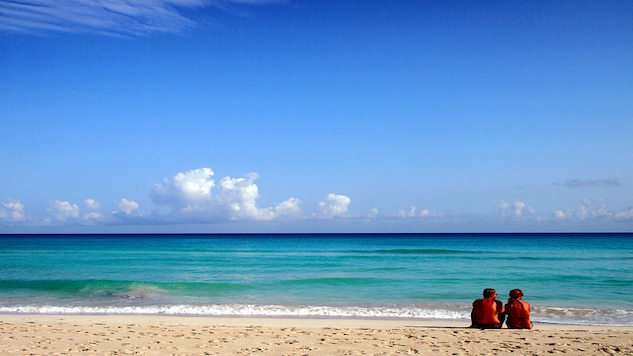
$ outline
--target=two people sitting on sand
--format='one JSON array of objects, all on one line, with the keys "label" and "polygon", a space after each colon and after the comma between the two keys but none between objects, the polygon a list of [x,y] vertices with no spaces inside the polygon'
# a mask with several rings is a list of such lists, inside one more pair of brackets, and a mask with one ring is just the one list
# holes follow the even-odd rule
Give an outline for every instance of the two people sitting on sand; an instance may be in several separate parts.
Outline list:
[{"label": "two people sitting on sand", "polygon": [[473,308],[471,314],[471,327],[475,328],[496,329],[501,328],[505,320],[508,328],[522,328],[530,329],[533,327],[530,319],[531,308],[529,303],[522,301],[523,293],[520,289],[514,289],[510,291],[508,302],[504,308],[501,301],[496,300],[497,294],[495,290],[491,288],[486,288],[483,292],[483,299],[478,299],[473,302]]}]

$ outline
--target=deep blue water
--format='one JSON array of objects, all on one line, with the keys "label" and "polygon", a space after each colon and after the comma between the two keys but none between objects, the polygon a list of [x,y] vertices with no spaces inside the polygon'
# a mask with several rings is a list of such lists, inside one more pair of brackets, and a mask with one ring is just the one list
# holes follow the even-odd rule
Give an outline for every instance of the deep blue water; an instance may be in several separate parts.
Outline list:
[{"label": "deep blue water", "polygon": [[500,299],[505,300],[509,289],[521,288],[534,309],[533,318],[537,322],[625,325],[633,325],[633,234],[345,234],[171,235],[0,235],[0,313],[164,313],[175,314],[329,316],[468,319],[471,301],[480,297],[482,289],[490,287],[497,289]]}]

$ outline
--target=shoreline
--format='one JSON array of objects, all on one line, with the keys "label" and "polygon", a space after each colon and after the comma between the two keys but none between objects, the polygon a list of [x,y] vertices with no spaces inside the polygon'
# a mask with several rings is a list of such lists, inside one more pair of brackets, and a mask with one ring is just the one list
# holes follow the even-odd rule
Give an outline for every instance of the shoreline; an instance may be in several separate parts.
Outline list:
[{"label": "shoreline", "polygon": [[[305,327],[379,328],[421,328],[470,329],[470,320],[422,319],[409,318],[349,317],[305,316],[279,316],[197,315],[142,314],[67,314],[23,313],[0,313],[0,320],[13,321],[23,319],[30,319],[46,321],[64,320],[83,321],[95,320],[99,319],[114,322],[142,321],[147,323],[168,322],[186,323],[193,325],[206,325],[215,324],[239,326],[258,325],[272,327],[286,327],[290,326]],[[616,330],[633,331],[633,326],[619,325],[564,324],[563,324],[534,322],[534,329],[545,330],[586,330],[590,331],[605,330]],[[504,326],[501,330],[508,329]]]}]

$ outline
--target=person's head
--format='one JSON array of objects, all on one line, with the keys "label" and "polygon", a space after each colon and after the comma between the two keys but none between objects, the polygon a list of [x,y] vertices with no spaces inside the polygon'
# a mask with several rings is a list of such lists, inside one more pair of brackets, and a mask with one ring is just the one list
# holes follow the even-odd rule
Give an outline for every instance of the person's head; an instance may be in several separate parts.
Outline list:
[{"label": "person's head", "polygon": [[519,299],[523,297],[523,291],[519,289],[514,289],[509,292],[509,294],[510,298],[517,299]]},{"label": "person's head", "polygon": [[489,288],[487,288],[483,290],[483,297],[486,298],[496,297],[497,293],[495,289]]}]

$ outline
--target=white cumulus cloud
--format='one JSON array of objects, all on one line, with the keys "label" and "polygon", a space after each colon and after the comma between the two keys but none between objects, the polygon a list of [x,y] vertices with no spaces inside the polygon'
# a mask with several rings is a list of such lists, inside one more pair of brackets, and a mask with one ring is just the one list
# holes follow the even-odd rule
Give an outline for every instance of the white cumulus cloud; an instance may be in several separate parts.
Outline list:
[{"label": "white cumulus cloud", "polygon": [[554,218],[557,220],[565,220],[569,218],[569,214],[568,214],[561,210],[555,210],[554,213]]},{"label": "white cumulus cloud", "polygon": [[151,196],[155,203],[162,205],[168,205],[180,210],[192,205],[204,205],[211,197],[211,191],[215,186],[215,182],[213,178],[214,172],[208,168],[199,168],[201,169],[191,170],[184,173],[180,172],[170,180],[166,178],[162,184],[156,184],[151,192]]},{"label": "white cumulus cloud", "polygon": [[317,217],[323,219],[331,219],[335,217],[344,217],[352,200],[348,197],[343,195],[339,195],[331,193],[326,196],[325,200],[318,203]]},{"label": "white cumulus cloud", "polygon": [[0,219],[12,221],[21,221],[25,219],[24,205],[18,200],[9,199],[2,202],[2,207],[0,210]]},{"label": "white cumulus cloud", "polygon": [[256,206],[256,202],[260,197],[257,185],[252,182],[259,177],[257,174],[251,173],[245,178],[235,178],[225,177],[220,180],[220,187],[222,188],[217,201],[222,208],[228,210],[231,220],[271,220],[275,218],[275,214],[272,208],[267,208],[261,209]]},{"label": "white cumulus cloud", "polygon": [[94,223],[100,222],[104,222],[105,218],[103,214],[95,212],[91,212],[86,214],[82,217],[85,222],[89,224]]},{"label": "white cumulus cloud", "polygon": [[137,210],[138,210],[139,206],[139,204],[133,201],[123,198],[122,197],[117,204],[118,209],[128,215],[132,213]]},{"label": "white cumulus cloud", "polygon": [[85,202],[84,203],[88,209],[95,210],[99,209],[100,207],[100,203],[93,199],[87,199],[83,201]]},{"label": "white cumulus cloud", "polygon": [[618,221],[633,221],[633,208],[630,208],[615,214],[615,220]]},{"label": "white cumulus cloud", "polygon": [[298,199],[292,198],[278,204],[274,207],[262,208],[257,207],[257,201],[260,197],[258,187],[254,182],[259,176],[254,173],[249,174],[244,178],[237,178],[225,177],[220,180],[218,186],[213,178],[215,174],[210,168],[201,168],[179,173],[173,179],[165,179],[163,183],[155,185],[151,193],[151,197],[156,204],[171,207],[170,217],[201,221],[248,220],[257,221],[273,220],[282,217],[298,217],[302,214]]},{"label": "white cumulus cloud", "polygon": [[299,218],[303,218],[303,213],[299,205],[302,202],[296,198],[291,198],[277,204],[274,209],[275,213],[280,217]]},{"label": "white cumulus cloud", "polygon": [[379,214],[379,210],[377,208],[373,208],[366,216],[367,219],[373,219],[377,218]]},{"label": "white cumulus cloud", "polygon": [[416,207],[412,205],[408,211],[402,210],[400,210],[396,216],[400,218],[405,218],[424,217],[430,217],[434,216],[428,209],[424,209],[424,210],[418,212]]},{"label": "white cumulus cloud", "polygon": [[607,209],[602,199],[597,199],[593,201],[588,200],[584,199],[581,204],[578,214],[578,218],[581,220],[596,218],[601,219],[608,218],[612,218],[614,214]]},{"label": "white cumulus cloud", "polygon": [[536,210],[521,201],[517,201],[510,203],[503,201],[498,205],[498,215],[503,218],[519,219],[528,218],[532,218],[536,217]]},{"label": "white cumulus cloud", "polygon": [[68,201],[64,201],[54,200],[52,207],[48,209],[55,219],[59,221],[63,221],[76,218],[79,216],[79,208],[76,204],[72,204]]}]

